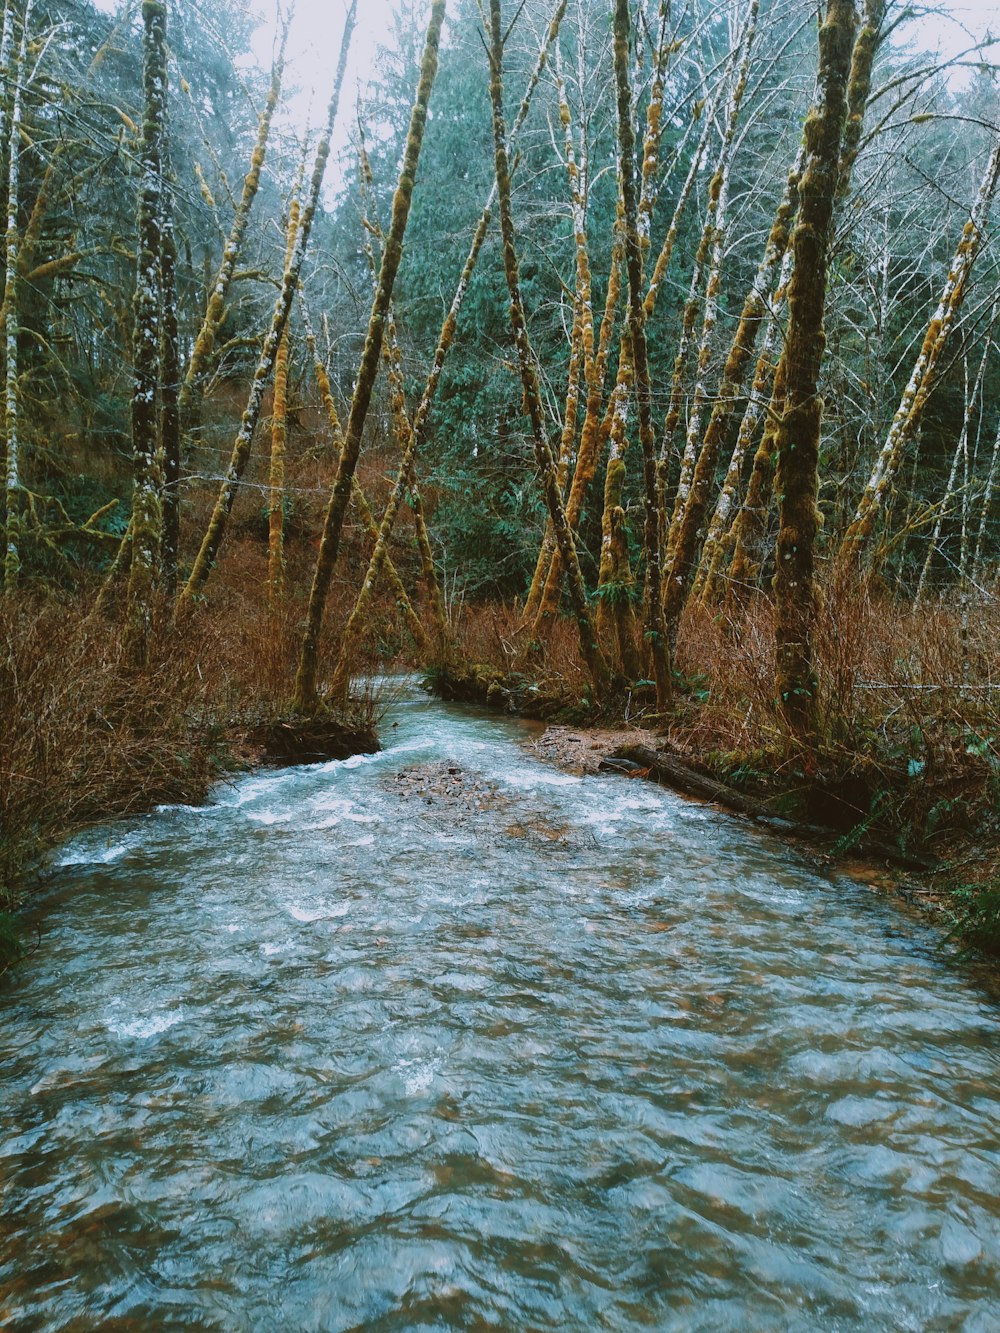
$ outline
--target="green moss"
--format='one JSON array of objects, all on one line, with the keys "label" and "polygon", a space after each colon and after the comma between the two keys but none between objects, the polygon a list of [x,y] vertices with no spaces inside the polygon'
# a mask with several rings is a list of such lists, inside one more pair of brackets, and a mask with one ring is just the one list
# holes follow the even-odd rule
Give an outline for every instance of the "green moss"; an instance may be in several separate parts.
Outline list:
[{"label": "green moss", "polygon": [[15,962],[24,956],[26,949],[18,918],[9,912],[0,912],[0,973],[6,970]]}]

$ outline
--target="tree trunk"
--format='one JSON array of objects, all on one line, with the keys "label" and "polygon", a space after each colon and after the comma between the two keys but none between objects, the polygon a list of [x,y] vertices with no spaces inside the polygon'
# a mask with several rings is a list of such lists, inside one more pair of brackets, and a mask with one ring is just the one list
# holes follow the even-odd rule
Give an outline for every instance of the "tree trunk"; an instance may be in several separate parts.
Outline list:
[{"label": "tree trunk", "polygon": [[160,350],[160,401],[159,446],[162,463],[163,545],[162,558],[163,588],[169,598],[176,595],[178,571],[181,449],[179,397],[181,382],[178,314],[176,284],[177,258],[169,148],[164,139],[164,178],[161,196],[160,296],[161,301]]},{"label": "tree trunk", "polygon": [[[253,203],[259,189],[273,116],[279,102],[283,78],[285,49],[288,28],[286,22],[272,70],[269,89],[259,119],[257,137],[229,234],[224,246],[221,262],[210,291],[201,327],[195,341],[180,392],[179,409],[183,431],[189,430],[204,376],[211,362],[219,329],[224,318],[227,298],[241,250]],[[349,41],[350,22],[344,32]],[[339,81],[336,86],[339,95]]]},{"label": "tree trunk", "polygon": [[384,247],[378,283],[344,437],[344,445],[327,509],[309,600],[305,630],[301,643],[292,708],[299,713],[315,713],[319,704],[317,686],[319,638],[330,579],[338,555],[343,526],[358,459],[362,436],[381,355],[385,324],[392,297],[392,291],[402,254],[402,244],[410,209],[430,97],[437,70],[439,42],[445,7],[444,0],[434,0],[422,58],[416,99],[411,115],[401,171],[393,203],[392,219]]},{"label": "tree trunk", "polygon": [[[592,380],[594,367],[594,339],[590,260],[587,233],[587,196],[589,171],[585,135],[581,134],[578,154],[574,138],[572,118],[561,67],[558,42],[556,46],[555,70],[575,244],[575,279],[574,308],[565,404],[557,470],[560,493],[567,504],[567,521],[573,526],[568,507],[567,486],[579,413],[581,367],[587,385]],[[556,545],[550,520],[547,525],[523,613],[526,622],[539,616],[542,623],[554,617],[558,608],[558,583],[548,596],[548,582]]]},{"label": "tree trunk", "polygon": [[[301,298],[300,303],[309,351],[312,358],[318,390],[331,427],[333,448],[338,462],[343,450],[343,432],[332,394],[332,390],[326,368],[318,354],[315,337],[305,301]],[[395,601],[415,642],[422,647],[426,644],[426,634],[391,558],[387,554],[385,564],[385,574]],[[352,488],[352,497],[362,521],[366,536],[375,544],[378,536],[378,526],[362,489],[355,476]]]},{"label": "tree trunk", "polygon": [[[273,396],[268,511],[268,598],[270,610],[277,611],[284,597],[284,531],[285,461],[287,442],[287,401],[289,370],[289,320],[286,324],[276,353]],[[300,217],[299,187],[297,183],[289,204],[284,265],[285,272],[292,260]]]},{"label": "tree trunk", "polygon": [[21,492],[19,418],[19,340],[20,324],[18,304],[20,169],[22,86],[32,2],[28,0],[20,17],[20,28],[15,51],[14,30],[18,25],[13,6],[5,6],[3,37],[0,41],[0,61],[10,89],[6,142],[8,155],[7,172],[7,209],[4,250],[5,268],[2,310],[0,320],[5,359],[4,402],[5,484],[6,525],[3,570],[3,590],[6,595],[13,594],[20,571]]},{"label": "tree trunk", "polygon": [[762,322],[769,319],[764,347],[758,359],[750,395],[706,537],[692,595],[710,600],[714,596],[725,533],[733,511],[743,463],[764,413],[767,392],[774,372],[773,360],[778,338],[777,312],[791,276],[790,231],[797,210],[799,183],[805,158],[801,148],[789,176],[752,289],[747,298],[730,351],[716,403],[706,433],[706,442],[716,435],[715,448],[720,446],[738,397]]},{"label": "tree trunk", "polygon": [[581,653],[589,671],[596,694],[602,696],[608,684],[607,668],[598,643],[586,596],[576,548],[559,491],[555,465],[545,432],[537,375],[528,338],[521,298],[511,201],[511,187],[503,104],[502,66],[503,40],[500,0],[490,0],[490,93],[492,105],[497,188],[505,273],[510,299],[510,322],[517,353],[526,409],[530,420],[537,466],[541,475],[544,496],[562,560],[568,572],[571,599],[579,633]]},{"label": "tree trunk", "polygon": [[854,517],[845,534],[838,555],[840,564],[856,566],[866,549],[878,514],[893,483],[906,449],[918,426],[925,406],[936,381],[936,374],[957,315],[962,306],[1000,176],[1000,137],[998,133],[970,217],[965,226],[937,307],[927,328],[921,349],[907,385]]},{"label": "tree trunk", "polygon": [[[671,522],[665,545],[664,625],[669,644],[673,647],[686,597],[688,578],[728,416],[728,402],[732,402],[750,359],[765,306],[771,276],[784,251],[769,252],[747,301],[723,374],[718,400],[699,450],[698,443],[708,398],[708,377],[718,313],[726,235],[726,215],[731,154],[742,97],[746,87],[758,15],[758,0],[750,0],[747,22],[741,44],[743,55],[729,105],[725,138],[718,171],[720,178],[716,211],[712,223],[711,261],[707,283],[695,388],[690,408],[684,454]],[[787,243],[788,218],[778,236]]]},{"label": "tree trunk", "polygon": [[997,315],[997,300],[995,297],[986,337],[984,349],[970,393],[967,358],[965,373],[965,398],[963,419],[943,497],[938,505],[934,524],[914,599],[914,606],[918,607],[923,598],[948,506],[954,492],[959,466],[964,460],[964,484],[962,490],[963,501],[961,577],[964,582],[967,572],[967,510],[969,458],[968,441],[976,406],[982,391],[992,345],[993,332]]},{"label": "tree trunk", "polygon": [[134,302],[133,387],[131,415],[133,460],[132,551],[126,608],[126,652],[135,665],[142,666],[148,661],[154,597],[161,574],[162,534],[162,472],[158,450],[157,407],[160,354],[163,156],[166,126],[167,59],[166,36],[166,7],[162,0],[143,0],[142,12],[144,25],[143,60],[144,114],[140,154],[141,178],[138,212],[137,276]]},{"label": "tree trunk", "polygon": [[[783,368],[779,365],[769,376],[767,372],[776,342],[777,329],[773,326],[768,340],[773,346],[765,351],[758,365],[755,383],[756,404],[752,402],[741,431],[748,449],[764,410],[768,385],[772,386],[770,409],[760,444],[755,454],[745,500],[735,517],[724,546],[733,551],[726,601],[744,596],[757,584],[765,556],[768,514],[772,494],[775,430],[784,406]],[[884,0],[865,0],[865,19],[854,45],[848,91],[848,109],[838,170],[837,201],[842,202],[849,194],[853,169],[858,154],[869,97],[875,56],[883,35],[881,29],[886,7]],[[776,308],[791,281],[793,255],[789,251],[783,268],[775,303]],[[720,547],[716,568],[723,553]]]},{"label": "tree trunk", "polygon": [[287,323],[303,263],[325,173],[346,67],[347,57],[356,17],[357,0],[353,0],[346,17],[334,87],[328,109],[326,125],[317,146],[306,206],[302,214],[291,261],[286,268],[268,332],[260,354],[225,478],[222,483],[213,513],[186,585],[180,596],[178,610],[189,608],[209,578],[223,540],[239,483],[247,464],[267,385],[272,373],[279,345]]},{"label": "tree trunk", "polygon": [[782,361],[785,367],[785,403],[776,438],[779,525],[775,577],[776,697],[793,735],[808,743],[816,734],[818,682],[813,664],[812,635],[817,607],[814,560],[819,517],[817,506],[819,450],[822,408],[817,386],[825,345],[824,321],[828,257],[847,105],[847,94],[857,17],[854,0],[830,0],[820,33],[819,100],[808,115],[805,126],[806,164],[800,187],[800,211],[793,239],[794,269],[789,292],[789,326]]},{"label": "tree trunk", "polygon": [[625,229],[625,255],[629,286],[628,318],[643,464],[644,524],[644,553],[646,564],[646,619],[644,634],[652,666],[658,711],[664,712],[672,702],[669,649],[664,630],[662,612],[657,473],[649,371],[643,304],[643,263],[638,221],[635,176],[635,143],[628,69],[628,56],[631,25],[629,0],[616,0],[614,23],[614,52],[617,90],[619,161]]}]

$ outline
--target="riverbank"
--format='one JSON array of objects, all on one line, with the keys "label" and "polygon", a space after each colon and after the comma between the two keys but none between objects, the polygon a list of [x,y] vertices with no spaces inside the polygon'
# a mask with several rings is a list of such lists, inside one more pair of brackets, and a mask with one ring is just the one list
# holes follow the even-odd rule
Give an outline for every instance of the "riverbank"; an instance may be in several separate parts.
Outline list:
[{"label": "riverbank", "polygon": [[[942,602],[909,609],[869,587],[829,589],[818,624],[816,665],[821,684],[818,730],[809,748],[787,734],[773,699],[773,635],[770,603],[763,594],[731,609],[695,607],[684,618],[674,660],[674,705],[658,717],[650,681],[619,686],[597,702],[578,662],[571,624],[557,622],[546,645],[527,641],[518,606],[474,609],[458,626],[459,660],[473,664],[434,673],[428,682],[441,697],[468,699],[588,735],[622,727],[645,729],[642,739],[622,738],[603,757],[628,761],[638,770],[660,766],[659,780],[752,817],[779,821],[820,842],[824,855],[889,867],[904,893],[927,903],[945,926],[985,953],[1000,954],[1000,685],[995,683],[995,644],[1000,631],[994,602],[985,603],[974,620],[957,616]],[[621,749],[629,742],[644,752]]]},{"label": "riverbank", "polygon": [[651,781],[677,791],[692,800],[721,808],[731,815],[765,827],[814,860],[818,870],[834,864],[870,887],[900,900],[949,933],[955,928],[958,906],[948,885],[949,865],[944,861],[907,855],[876,837],[860,835],[852,847],[845,847],[835,828],[803,823],[772,814],[764,806],[658,748],[656,733],[644,728],[580,728],[556,725],[546,728],[541,735],[525,743],[531,752],[565,772],[579,775],[604,773],[623,780]]},{"label": "riverbank", "polygon": [[304,721],[287,716],[287,697],[296,640],[293,618],[230,617],[223,632],[208,616],[196,616],[179,628],[165,618],[157,625],[150,660],[139,668],[127,659],[118,628],[84,610],[78,602],[47,596],[0,607],[0,970],[18,955],[18,909],[30,894],[31,874],[47,850],[90,825],[168,805],[204,803],[214,785],[231,773],[266,764],[289,765],[377,750],[378,701],[368,693],[355,700],[349,709]]}]

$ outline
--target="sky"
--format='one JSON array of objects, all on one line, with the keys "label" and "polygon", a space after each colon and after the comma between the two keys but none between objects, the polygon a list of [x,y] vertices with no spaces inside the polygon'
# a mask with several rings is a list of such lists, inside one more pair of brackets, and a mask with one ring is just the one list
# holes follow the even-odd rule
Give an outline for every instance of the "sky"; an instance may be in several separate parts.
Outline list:
[{"label": "sky", "polygon": [[[294,125],[318,124],[324,117],[329,96],[343,28],[346,0],[297,0],[288,44],[286,85],[299,89],[285,111]],[[1000,20],[996,0],[942,0],[933,15],[927,15],[901,29],[901,35],[915,38],[924,48],[937,49],[944,58],[953,57],[970,44],[970,34],[981,39],[991,24],[1000,36]],[[340,115],[341,145],[345,140],[358,87],[377,77],[376,59],[379,45],[391,42],[393,14],[397,0],[359,0],[359,15],[351,50]],[[270,66],[277,21],[278,0],[256,0],[251,9],[262,19],[254,39],[255,56],[264,69]],[[95,0],[99,7],[110,12],[117,10],[120,0]],[[213,0],[195,0],[210,12]],[[994,47],[993,59],[1000,63],[1000,45]],[[287,11],[292,0],[280,0],[282,10]]]},{"label": "sky", "polygon": [[[299,89],[285,108],[289,120],[300,128],[308,123],[316,126],[325,116],[343,29],[346,0],[296,0],[287,53],[286,86]],[[352,42],[330,172],[334,178],[339,174],[335,154],[347,146],[356,98],[367,82],[377,78],[377,48],[391,41],[393,15],[397,0],[360,0],[358,20]],[[995,0],[942,0],[937,13],[900,28],[900,38],[913,38],[923,47],[938,51],[943,58],[952,58],[968,48],[972,40],[984,37],[991,22],[1000,35],[1000,18]],[[262,20],[253,40],[258,63],[269,68],[277,25],[278,0],[256,0],[253,8]],[[994,48],[993,58],[1000,63],[1000,44]],[[284,12],[292,0],[279,0]]]},{"label": "sky", "polygon": [[[303,90],[300,103],[312,98],[314,122],[325,108],[340,41],[346,5],[343,0],[297,0],[289,45],[290,77]],[[938,50],[947,58],[969,46],[969,33],[983,37],[991,21],[1000,35],[1000,17],[995,0],[945,0],[937,7],[940,12],[907,26],[906,33],[918,38],[921,45]],[[353,41],[345,93],[352,104],[357,83],[374,77],[377,46],[390,38],[394,0],[360,0],[358,22]],[[276,21],[274,0],[259,0],[255,8],[263,20],[255,41],[258,58],[262,64],[269,65]],[[1000,60],[1000,46],[995,53]]]}]

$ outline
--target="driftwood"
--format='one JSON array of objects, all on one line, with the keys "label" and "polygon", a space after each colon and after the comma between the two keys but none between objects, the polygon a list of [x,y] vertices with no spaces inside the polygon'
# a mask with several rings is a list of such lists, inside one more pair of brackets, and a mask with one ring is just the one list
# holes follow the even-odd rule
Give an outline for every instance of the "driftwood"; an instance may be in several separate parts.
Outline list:
[{"label": "driftwood", "polygon": [[[704,799],[784,834],[820,842],[828,849],[838,831],[834,826],[805,823],[777,815],[766,804],[698,771],[669,753],[639,744],[619,746],[600,766],[601,771],[625,773],[630,776],[644,776],[689,795]],[[858,827],[839,833],[848,840],[851,849],[877,856],[906,869],[929,870],[937,864],[935,858],[907,851],[868,828],[859,820]]]}]

